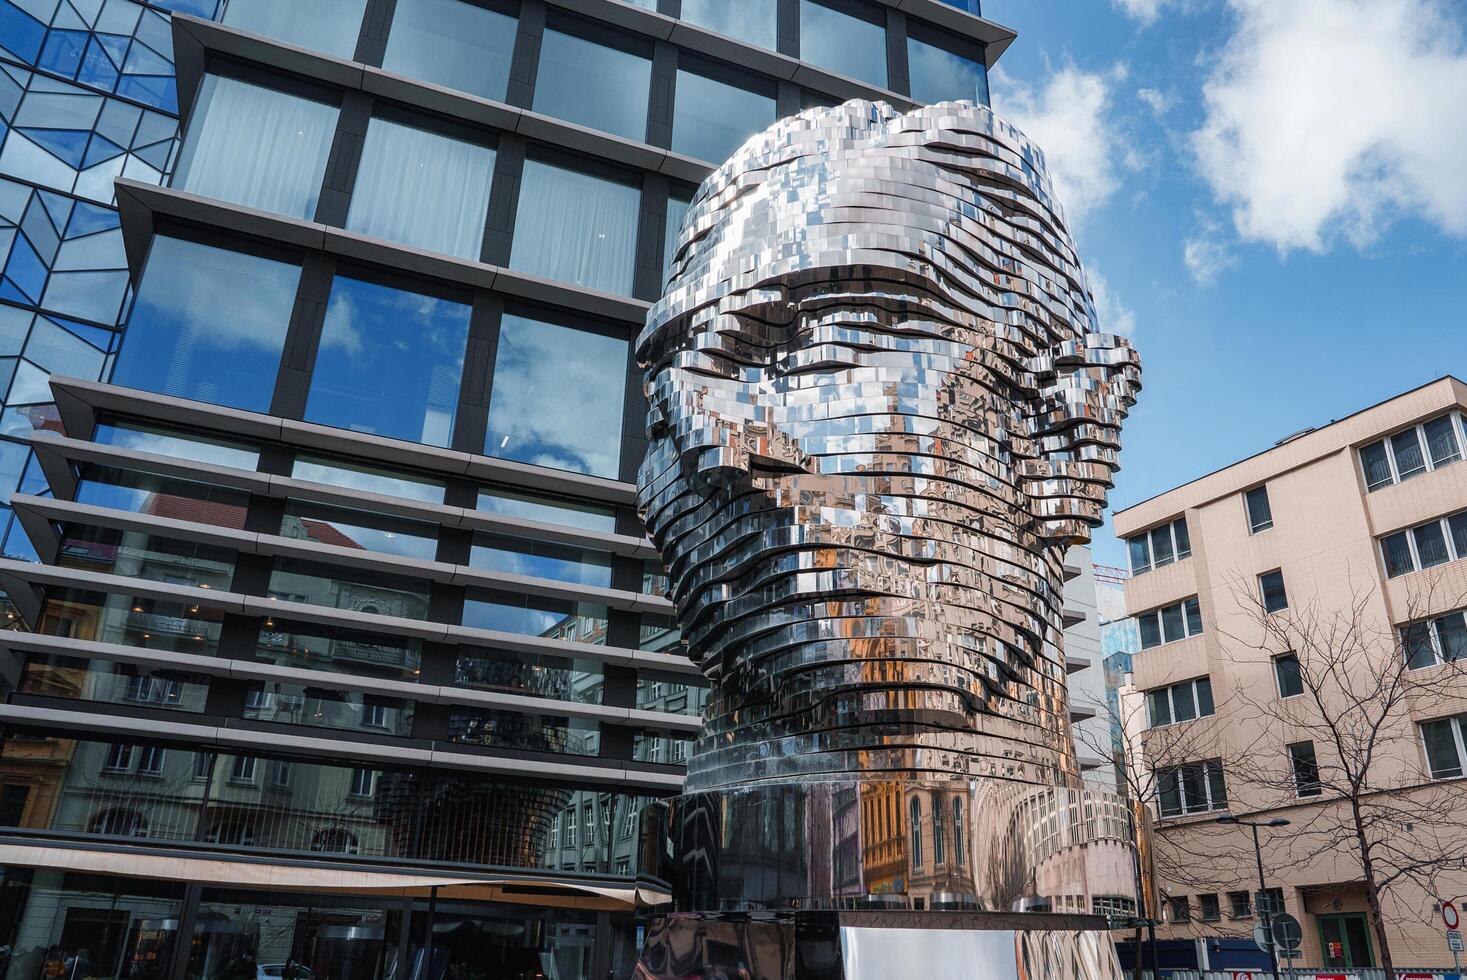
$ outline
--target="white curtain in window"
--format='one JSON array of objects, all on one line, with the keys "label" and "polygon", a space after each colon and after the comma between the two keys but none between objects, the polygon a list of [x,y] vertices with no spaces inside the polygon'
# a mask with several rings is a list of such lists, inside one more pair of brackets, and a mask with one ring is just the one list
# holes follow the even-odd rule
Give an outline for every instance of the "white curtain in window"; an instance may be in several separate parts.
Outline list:
[{"label": "white curtain in window", "polygon": [[313,218],[338,114],[337,107],[225,77],[210,75],[206,77],[174,179],[174,186],[195,193],[292,217]]},{"label": "white curtain in window", "polygon": [[374,117],[370,122],[347,224],[349,229],[441,253],[478,261],[483,237],[495,155],[490,148]]},{"label": "white curtain in window", "polygon": [[625,295],[632,293],[635,245],[641,191],[632,186],[527,159],[524,170],[510,263],[511,268],[593,289]]}]

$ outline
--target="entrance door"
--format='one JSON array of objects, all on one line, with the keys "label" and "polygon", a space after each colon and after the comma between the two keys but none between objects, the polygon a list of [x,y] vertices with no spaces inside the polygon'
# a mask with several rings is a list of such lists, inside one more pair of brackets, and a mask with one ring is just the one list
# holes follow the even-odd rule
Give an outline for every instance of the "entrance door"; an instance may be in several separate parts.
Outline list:
[{"label": "entrance door", "polygon": [[1324,964],[1329,967],[1371,967],[1375,966],[1367,918],[1361,913],[1322,915],[1317,916]]}]

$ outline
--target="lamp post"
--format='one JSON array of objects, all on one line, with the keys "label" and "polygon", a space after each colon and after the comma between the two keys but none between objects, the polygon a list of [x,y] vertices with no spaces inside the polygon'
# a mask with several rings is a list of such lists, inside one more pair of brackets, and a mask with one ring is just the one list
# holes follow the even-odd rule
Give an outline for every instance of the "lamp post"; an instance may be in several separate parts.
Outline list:
[{"label": "lamp post", "polygon": [[1263,899],[1266,886],[1259,832],[1259,828],[1275,828],[1289,825],[1290,821],[1283,818],[1274,818],[1265,822],[1255,822],[1228,815],[1217,818],[1216,823],[1228,825],[1242,825],[1251,828],[1255,847],[1259,888],[1258,900],[1260,921],[1267,943],[1271,966],[1270,973],[1274,980],[1279,978],[1276,948],[1272,932],[1272,911]]}]

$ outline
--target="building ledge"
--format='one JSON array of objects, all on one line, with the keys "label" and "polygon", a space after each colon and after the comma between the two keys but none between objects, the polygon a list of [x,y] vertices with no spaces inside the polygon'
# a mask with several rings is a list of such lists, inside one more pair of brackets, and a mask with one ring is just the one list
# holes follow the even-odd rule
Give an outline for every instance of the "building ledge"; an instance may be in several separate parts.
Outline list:
[{"label": "building ledge", "polygon": [[182,425],[215,434],[267,441],[353,458],[379,466],[401,466],[445,477],[468,477],[526,489],[573,496],[616,505],[634,505],[637,488],[630,483],[355,432],[97,382],[53,375],[49,382],[64,426],[69,435],[91,437],[101,413],[113,413],[149,421]]}]

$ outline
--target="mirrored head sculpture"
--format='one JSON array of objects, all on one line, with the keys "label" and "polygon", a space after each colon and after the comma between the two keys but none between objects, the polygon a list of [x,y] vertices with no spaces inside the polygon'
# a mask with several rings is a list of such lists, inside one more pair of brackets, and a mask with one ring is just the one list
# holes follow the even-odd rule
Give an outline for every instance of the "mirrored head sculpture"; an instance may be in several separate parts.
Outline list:
[{"label": "mirrored head sculpture", "polygon": [[653,815],[665,840],[656,861],[681,910],[878,908],[1091,913],[1104,898],[1136,895],[1129,812],[1120,799],[1084,789],[1072,743],[1063,648],[1065,553],[1099,525],[1117,462],[1120,426],[1140,387],[1139,361],[1125,340],[1101,331],[1084,274],[1036,146],[984,106],[948,102],[901,113],[882,103],[855,101],[786,118],[747,143],[699,187],[678,235],[670,278],[637,343],[647,393],[650,448],[639,477],[640,510],[667,565],[683,638],[712,685],[702,733],[689,760],[686,793]]}]

